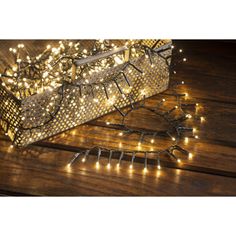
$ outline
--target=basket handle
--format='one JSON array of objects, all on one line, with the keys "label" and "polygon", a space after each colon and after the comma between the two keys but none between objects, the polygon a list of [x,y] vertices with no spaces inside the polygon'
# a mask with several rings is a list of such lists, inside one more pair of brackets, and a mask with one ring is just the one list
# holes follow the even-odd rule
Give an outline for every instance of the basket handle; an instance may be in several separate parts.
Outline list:
[{"label": "basket handle", "polygon": [[120,47],[116,48],[115,48],[109,51],[95,55],[96,56],[88,56],[88,57],[83,59],[75,60],[74,63],[76,66],[81,66],[88,63],[91,63],[97,60],[103,59],[118,53],[124,52],[129,49],[125,46]]},{"label": "basket handle", "polygon": [[95,61],[103,59],[111,56],[115,54],[122,53],[124,53],[125,62],[129,60],[129,51],[128,47],[124,46],[121,47],[115,48],[109,51],[102,53],[100,53],[94,56],[88,56],[88,57],[83,59],[75,60],[72,65],[72,80],[74,80],[76,75],[76,68],[79,66],[85,65],[85,64],[94,62]]}]

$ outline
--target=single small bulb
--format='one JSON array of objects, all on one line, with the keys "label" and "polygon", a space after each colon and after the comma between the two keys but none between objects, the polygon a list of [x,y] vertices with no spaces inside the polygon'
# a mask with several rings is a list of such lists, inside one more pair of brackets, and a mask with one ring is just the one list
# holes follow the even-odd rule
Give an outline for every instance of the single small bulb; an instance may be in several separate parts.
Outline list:
[{"label": "single small bulb", "polygon": [[181,49],[179,49],[179,52],[182,53],[184,51]]},{"label": "single small bulb", "polygon": [[96,163],[96,168],[98,169],[100,165],[98,160]]},{"label": "single small bulb", "polygon": [[174,137],[172,137],[172,140],[175,141],[177,139]]},{"label": "single small bulb", "polygon": [[186,62],[188,60],[185,58],[183,58],[183,61]]},{"label": "single small bulb", "polygon": [[151,143],[154,143],[154,139],[151,139]]},{"label": "single small bulb", "polygon": [[181,160],[179,159],[176,160],[178,161],[176,162],[181,163]]},{"label": "single small bulb", "polygon": [[197,104],[196,102],[196,106],[199,106],[198,102]]},{"label": "single small bulb", "polygon": [[157,169],[160,170],[161,168],[160,164],[159,166],[158,164]]},{"label": "single small bulb", "polygon": [[118,169],[120,166],[120,164],[118,162],[116,166]]},{"label": "single small bulb", "polygon": [[192,115],[191,114],[187,114],[186,117],[190,119],[191,117],[192,119]]},{"label": "single small bulb", "polygon": [[107,165],[108,170],[109,169],[110,169],[111,166],[109,162]]},{"label": "single small bulb", "polygon": [[189,159],[192,159],[193,155],[194,154],[190,153],[188,155]]},{"label": "single small bulb", "polygon": [[123,132],[121,132],[120,131],[119,136],[123,136]]},{"label": "single small bulb", "polygon": [[47,45],[47,49],[50,49],[51,47],[51,45]]},{"label": "single small bulb", "polygon": [[186,82],[182,81],[181,80],[181,84],[184,84]]},{"label": "single small bulb", "polygon": [[205,121],[205,118],[204,117],[200,117],[200,121],[203,122]]},{"label": "single small bulb", "polygon": [[145,174],[147,171],[147,167],[143,167],[145,168],[143,170]]},{"label": "single small bulb", "polygon": [[178,109],[178,106],[176,104],[175,109]]},{"label": "single small bulb", "polygon": [[138,142],[138,146],[142,145],[141,144],[141,142]]},{"label": "single small bulb", "polygon": [[193,128],[192,132],[193,131],[194,134],[197,130],[196,129],[196,128]]},{"label": "single small bulb", "polygon": [[184,141],[186,142],[184,143],[188,143],[189,142],[189,138],[187,137],[185,137]]},{"label": "single small bulb", "polygon": [[82,160],[83,164],[86,160],[86,158],[83,158]]},{"label": "single small bulb", "polygon": [[195,135],[195,139],[199,139],[199,136],[197,135]]},{"label": "single small bulb", "polygon": [[188,97],[190,95],[187,93],[185,93],[185,97]]},{"label": "single small bulb", "polygon": [[110,125],[110,122],[106,122],[107,125]]},{"label": "single small bulb", "polygon": [[167,99],[162,99],[163,102],[167,101],[165,100]]},{"label": "single small bulb", "polygon": [[129,167],[131,169],[133,169],[133,165],[131,163]]},{"label": "single small bulb", "polygon": [[11,145],[10,144],[10,148],[13,148],[15,146]]}]

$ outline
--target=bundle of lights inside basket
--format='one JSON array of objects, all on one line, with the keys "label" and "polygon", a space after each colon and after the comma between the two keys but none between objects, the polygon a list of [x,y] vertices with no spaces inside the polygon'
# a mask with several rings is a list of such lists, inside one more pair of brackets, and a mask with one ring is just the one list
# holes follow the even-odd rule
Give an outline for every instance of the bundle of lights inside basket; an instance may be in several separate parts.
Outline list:
[{"label": "bundle of lights inside basket", "polygon": [[[70,86],[79,87],[81,101],[88,98],[87,94],[92,95],[93,102],[97,103],[99,101],[96,97],[96,90],[104,92],[107,100],[106,106],[113,106],[117,97],[113,96],[114,86],[125,99],[128,96],[132,86],[129,81],[128,75],[130,66],[144,76],[146,75],[136,66],[129,61],[124,62],[124,58],[117,55],[114,55],[92,64],[86,64],[77,68],[73,73],[73,64],[76,60],[117,48],[117,45],[106,40],[98,40],[94,42],[91,50],[80,47],[80,43],[65,41],[59,41],[59,47],[52,47],[49,44],[42,53],[32,58],[29,52],[23,44],[19,44],[17,48],[10,48],[15,60],[14,65],[8,65],[4,71],[0,76],[2,86],[13,94],[19,101],[35,94],[40,94],[46,91],[54,91],[58,88],[58,92],[57,101],[51,101],[45,109],[43,116],[50,118],[38,125],[27,127],[20,127],[21,130],[29,130],[30,132],[34,129],[39,129],[54,120],[59,111],[65,95],[65,87],[69,84]],[[155,44],[152,48],[147,46],[142,45],[142,40],[137,43],[132,40],[128,40],[125,45],[130,48],[130,58],[137,58],[141,55],[145,55],[149,58],[152,65],[152,54],[157,54],[165,60],[166,64],[170,65],[168,61],[169,57],[163,57],[162,52],[154,50]],[[90,75],[94,74],[107,68],[117,67],[115,66],[123,66],[118,74],[105,81],[101,77],[100,81],[93,82],[88,79]],[[6,135],[8,135],[8,127],[12,126],[15,130],[19,130],[19,126],[10,123],[6,118],[0,117],[7,125]],[[120,74],[127,85],[125,88],[120,86]],[[70,105],[72,109],[74,104],[72,101]],[[37,104],[31,104],[32,108]],[[25,120],[24,115],[21,120]],[[163,50],[169,50],[167,48]]]},{"label": "bundle of lights inside basket", "polygon": [[[167,136],[173,141],[172,145],[165,149],[154,151],[138,151],[122,149],[109,149],[102,147],[96,147],[77,153],[66,167],[70,167],[81,156],[83,163],[87,159],[91,151],[97,150],[97,159],[96,166],[98,169],[100,157],[105,153],[109,153],[107,168],[110,168],[113,155],[118,152],[120,155],[118,159],[117,167],[119,167],[125,154],[132,154],[130,168],[133,168],[133,163],[138,154],[144,154],[144,169],[147,170],[148,158],[149,153],[155,154],[157,158],[157,166],[160,170],[160,154],[166,154],[178,162],[181,160],[174,154],[174,151],[178,151],[191,157],[193,155],[179,145],[179,140],[184,138],[186,143],[189,137],[184,137],[183,133],[190,131],[194,133],[195,129],[183,126],[183,122],[187,119],[194,118],[200,118],[184,112],[184,107],[195,106],[199,104],[184,104],[181,99],[188,94],[180,94],[175,91],[176,84],[169,89],[172,93],[168,95],[176,97],[176,105],[163,113],[159,111],[160,106],[165,108],[165,99],[162,99],[158,105],[154,108],[145,107],[145,89],[140,92],[143,97],[143,101],[138,105],[133,103],[132,97],[129,93],[131,85],[125,71],[127,68],[132,67],[145,76],[143,72],[129,61],[123,64],[123,68],[120,72],[127,84],[127,89],[121,88],[115,77],[105,83],[104,81],[94,82],[87,80],[87,76],[107,68],[117,66],[123,63],[122,58],[115,56],[110,57],[91,65],[87,64],[76,69],[76,75],[73,79],[77,82],[72,81],[72,65],[75,60],[88,57],[90,55],[94,55],[117,47],[115,44],[105,40],[95,41],[91,51],[80,47],[80,43],[67,41],[59,41],[59,47],[51,47],[49,44],[42,53],[35,57],[31,57],[28,51],[23,44],[19,44],[17,48],[11,48],[9,49],[13,54],[15,61],[14,65],[9,65],[0,76],[2,86],[13,93],[19,100],[31,95],[42,93],[48,90],[51,91],[59,86],[58,94],[59,102],[63,100],[64,92],[64,85],[68,83],[80,88],[80,96],[83,101],[85,94],[91,93],[94,102],[98,102],[95,91],[102,88],[106,96],[108,106],[113,106],[115,98],[109,94],[110,86],[116,86],[122,97],[130,99],[130,109],[125,113],[115,106],[122,118],[121,124],[116,125],[123,129],[117,134],[121,136],[133,133],[140,135],[138,146],[148,137],[151,143],[155,143],[155,137],[159,135],[163,136]],[[148,131],[140,129],[136,130],[128,127],[125,123],[127,115],[138,108],[143,108],[148,110],[167,121],[169,125],[169,129],[163,132]],[[152,55],[155,53],[162,57],[161,51],[156,51],[148,46],[130,40],[125,43],[130,47],[131,57],[138,57],[143,53],[149,60],[152,67],[153,64]],[[53,120],[60,108],[60,102],[54,112],[50,114],[51,108],[45,109],[51,116],[50,120]],[[175,119],[171,119],[172,112],[177,109],[181,112],[181,116]],[[173,63],[169,65],[168,58],[163,57],[169,67],[171,73],[176,74]],[[186,58],[182,57],[183,49],[178,50],[180,58],[174,62],[185,62]],[[39,128],[39,126],[28,128],[30,129]],[[114,126],[114,124],[107,123],[108,126]],[[203,116],[199,120],[204,121]],[[195,138],[199,137],[195,134]]]},{"label": "bundle of lights inside basket", "polygon": [[[42,93],[48,90],[50,91],[62,85],[66,81],[71,82],[72,72],[72,65],[73,61],[103,52],[117,47],[114,43],[110,44],[109,41],[104,40],[94,41],[94,44],[91,51],[80,47],[80,43],[69,41],[59,41],[59,47],[53,47],[48,44],[45,50],[37,56],[31,57],[24,44],[18,44],[18,48],[9,48],[15,59],[13,65],[8,65],[2,74],[0,74],[3,86],[14,94],[19,100],[37,93]],[[75,78],[77,80],[84,78],[88,75],[104,69],[110,67],[117,65],[118,57],[109,57],[93,65],[88,65],[88,64],[78,68],[79,72]],[[85,80],[87,85],[90,81]]]}]

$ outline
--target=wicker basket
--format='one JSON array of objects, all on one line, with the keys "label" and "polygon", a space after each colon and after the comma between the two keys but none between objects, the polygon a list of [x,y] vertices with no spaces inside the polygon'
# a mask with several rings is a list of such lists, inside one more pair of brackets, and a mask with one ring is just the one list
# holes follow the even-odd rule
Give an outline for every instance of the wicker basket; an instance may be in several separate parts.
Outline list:
[{"label": "wicker basket", "polygon": [[[21,100],[17,99],[13,94],[0,85],[0,123],[5,132],[7,133],[15,145],[22,146],[41,140],[86,122],[93,119],[141,100],[144,96],[149,97],[167,89],[169,81],[169,67],[171,52],[171,41],[167,41],[164,45],[155,48],[156,53],[152,53],[152,61],[145,55],[135,58],[129,58],[129,49],[125,46],[120,47],[108,52],[75,61],[72,70],[73,72],[71,81],[64,81],[62,85],[56,88],[52,91],[46,91],[40,94],[35,94]],[[92,74],[84,78],[84,81],[74,79],[77,69],[84,64],[92,63],[114,55],[124,55],[123,57],[125,62],[119,65]],[[86,86],[88,80],[91,82]]]}]

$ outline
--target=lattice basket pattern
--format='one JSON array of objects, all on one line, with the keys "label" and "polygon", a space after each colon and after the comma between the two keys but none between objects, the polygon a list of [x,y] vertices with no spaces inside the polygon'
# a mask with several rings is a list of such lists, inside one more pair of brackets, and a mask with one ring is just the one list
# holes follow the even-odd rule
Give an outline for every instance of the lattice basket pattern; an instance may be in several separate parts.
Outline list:
[{"label": "lattice basket pattern", "polygon": [[[160,54],[153,54],[152,59],[153,63],[151,64],[149,59],[144,54],[138,58],[133,58],[129,61],[136,67],[129,66],[123,71],[129,80],[129,85],[122,75],[118,75],[117,81],[120,91],[115,83],[110,84],[108,90],[108,94],[104,94],[104,89],[102,85],[95,86],[93,93],[90,92],[88,87],[84,88],[72,82],[65,81],[62,86],[56,88],[52,91],[47,91],[43,93],[33,95],[21,100],[16,99],[10,92],[0,85],[0,112],[1,116],[0,123],[2,127],[12,140],[15,145],[20,146],[24,146],[29,144],[46,138],[96,118],[120,108],[130,105],[131,101],[136,102],[142,100],[144,95],[150,97],[167,89],[169,81],[169,67],[171,52],[171,47]],[[89,79],[93,81],[100,81],[102,78],[107,81],[122,70],[122,64],[105,70],[92,75]],[[146,42],[152,44],[156,42]],[[107,100],[107,95],[111,98]],[[168,57],[168,60],[162,59]],[[81,89],[83,94],[81,97]],[[169,40],[168,44],[172,43]]]}]

